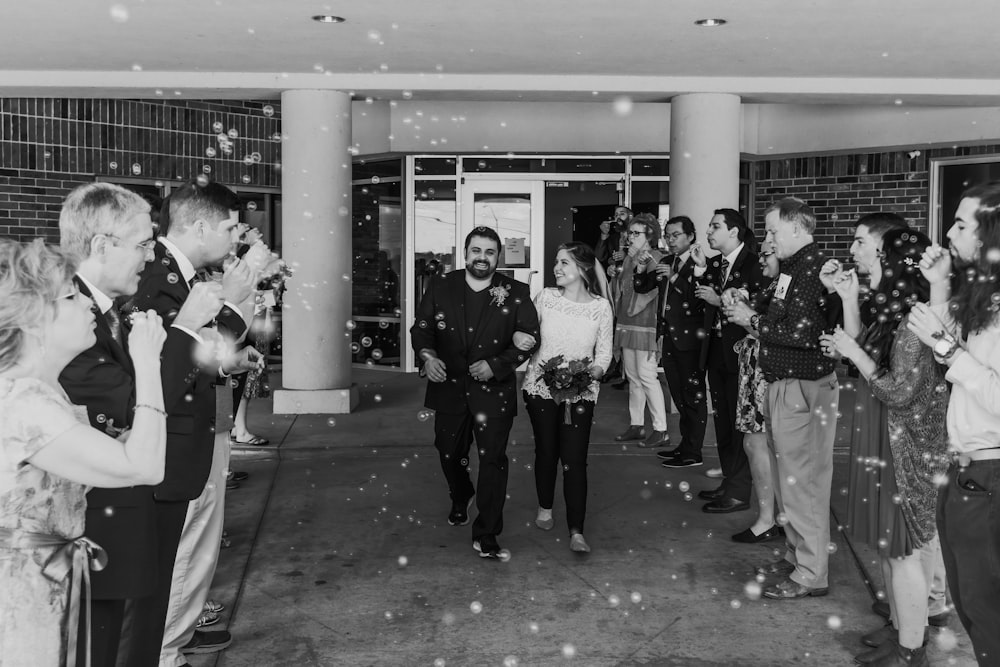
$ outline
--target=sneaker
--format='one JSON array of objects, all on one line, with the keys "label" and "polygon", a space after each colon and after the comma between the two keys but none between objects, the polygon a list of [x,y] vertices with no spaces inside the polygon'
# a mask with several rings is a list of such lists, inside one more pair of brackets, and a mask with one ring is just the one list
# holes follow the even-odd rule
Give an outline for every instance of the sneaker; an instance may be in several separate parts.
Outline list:
[{"label": "sneaker", "polygon": [[661,466],[667,468],[678,468],[695,467],[703,465],[702,459],[694,456],[686,455],[665,459],[661,462]]},{"label": "sneaker", "polygon": [[469,510],[474,499],[471,496],[466,502],[453,502],[452,507],[447,520],[450,526],[463,526],[469,524]]},{"label": "sneaker", "polygon": [[208,611],[204,611],[198,618],[196,622],[196,630],[200,630],[204,628],[215,624],[220,621],[220,617],[218,613]]},{"label": "sneaker", "polygon": [[495,537],[491,535],[487,535],[473,541],[473,549],[478,552],[481,558],[484,558],[505,561],[510,560],[510,552],[500,547]]},{"label": "sneaker", "polygon": [[570,549],[577,553],[590,553],[590,548],[581,533],[572,533],[570,541]]},{"label": "sneaker", "polygon": [[232,635],[227,631],[211,631],[205,632],[196,630],[188,643],[180,649],[182,654],[205,654],[217,652],[229,647],[232,642]]},{"label": "sneaker", "polygon": [[721,468],[708,468],[705,473],[706,477],[714,479],[719,479],[723,477],[723,472]]},{"label": "sneaker", "polygon": [[209,599],[204,604],[203,610],[218,614],[226,609],[225,605],[216,601]]},{"label": "sneaker", "polygon": [[546,509],[539,507],[535,521],[537,527],[543,530],[551,530],[554,525],[554,521],[551,509]]}]

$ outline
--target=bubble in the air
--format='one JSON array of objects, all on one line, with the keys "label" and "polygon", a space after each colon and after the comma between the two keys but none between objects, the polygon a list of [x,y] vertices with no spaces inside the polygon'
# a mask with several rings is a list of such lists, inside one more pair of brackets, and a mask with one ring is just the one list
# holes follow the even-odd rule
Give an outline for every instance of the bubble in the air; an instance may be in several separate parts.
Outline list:
[{"label": "bubble in the air", "polygon": [[756,581],[751,581],[744,585],[744,592],[747,598],[751,600],[756,600],[760,599],[762,592],[762,587],[760,583]]},{"label": "bubble in the air", "polygon": [[226,133],[228,138],[231,139],[235,139],[239,137],[239,131],[234,128],[230,128]]},{"label": "bubble in the air", "polygon": [[539,632],[540,628],[539,624],[536,622],[530,622],[529,625],[529,631],[533,633],[533,634],[537,634]]},{"label": "bubble in the air", "polygon": [[280,132],[274,132],[271,136],[271,140],[274,142],[279,142],[282,140],[282,136]]},{"label": "bubble in the air", "polygon": [[356,325],[356,323],[352,320],[350,319],[346,321],[345,326],[346,330],[351,330],[355,329]]},{"label": "bubble in the air", "polygon": [[381,360],[383,357],[383,353],[380,349],[376,348],[371,351],[371,358],[377,361]]},{"label": "bubble in the air", "polygon": [[133,163],[131,167],[132,174],[135,175],[141,175],[142,171],[142,167],[141,164],[137,163]]},{"label": "bubble in the air", "polygon": [[377,403],[382,401],[382,396],[379,394],[375,394],[373,398],[376,403],[377,401]]},{"label": "bubble in the air", "polygon": [[224,124],[220,121],[215,121],[212,125],[213,132],[220,135],[224,130]]},{"label": "bubble in the air", "polygon": [[635,604],[639,604],[642,600],[642,595],[638,592],[632,592],[630,596],[631,601]]},{"label": "bubble in the air", "polygon": [[362,346],[363,347],[367,348],[372,346],[373,342],[372,338],[368,336],[363,336],[360,342]]},{"label": "bubble in the air", "polygon": [[947,627],[944,627],[939,629],[936,635],[936,642],[939,648],[944,652],[949,652],[955,649],[958,644],[958,640],[954,631]]},{"label": "bubble in the air", "polygon": [[403,90],[402,93],[403,98],[408,100],[413,98],[413,94],[412,92],[408,90]]},{"label": "bubble in the air", "polygon": [[336,426],[336,419],[333,417],[327,418],[327,422],[328,426],[332,427]]},{"label": "bubble in the air", "polygon": [[614,99],[613,106],[615,113],[620,116],[627,116],[633,111],[633,100],[628,96],[619,96]]},{"label": "bubble in the air", "polygon": [[263,105],[262,110],[263,114],[268,117],[272,117],[274,114],[274,110],[273,106],[269,105]]},{"label": "bubble in the air", "polygon": [[565,643],[562,647],[561,651],[563,656],[568,659],[575,657],[576,653],[575,645],[569,643]]},{"label": "bubble in the air", "polygon": [[838,550],[838,547],[836,543],[831,542],[827,545],[827,549],[828,553],[833,554]]},{"label": "bubble in the air", "polygon": [[740,600],[736,599],[734,599],[730,601],[730,607],[733,609],[737,609],[741,608],[742,604]]},{"label": "bubble in the air", "polygon": [[389,326],[389,322],[386,320],[380,320],[378,323],[379,328],[382,329],[387,329]]},{"label": "bubble in the air", "polygon": [[113,517],[115,513],[115,508],[112,506],[106,506],[103,511],[104,515],[107,517]]},{"label": "bubble in the air", "polygon": [[350,274],[342,274],[341,279],[346,282],[350,282],[351,278]]},{"label": "bubble in the air", "polygon": [[248,155],[244,156],[243,161],[244,164],[248,166],[252,165],[254,162],[252,156],[248,154]]},{"label": "bubble in the air", "polygon": [[840,617],[836,615],[830,615],[827,620],[827,626],[832,630],[839,630],[842,626],[842,621]]},{"label": "bubble in the air", "polygon": [[371,178],[371,183],[374,184],[379,184],[380,182],[380,177],[374,174]]},{"label": "bubble in the air", "polygon": [[610,606],[614,607],[618,607],[620,603],[620,599],[617,595],[613,594],[608,597],[608,602]]},{"label": "bubble in the air", "polygon": [[252,163],[257,164],[262,161],[262,157],[260,153],[255,151],[250,154],[250,156]]},{"label": "bubble in the air", "polygon": [[418,420],[423,422],[430,418],[431,414],[428,410],[420,410],[417,414]]},{"label": "bubble in the air", "polygon": [[1000,262],[1000,248],[994,248],[996,247],[988,249],[985,255],[988,262],[992,263],[996,263]]},{"label": "bubble in the air", "polygon": [[404,555],[402,555],[398,557],[398,564],[400,567],[404,567],[408,565],[408,558]]},{"label": "bubble in the air", "polygon": [[482,604],[478,601],[473,601],[470,605],[470,611],[475,614],[481,613],[483,608]]},{"label": "bubble in the air", "polygon": [[129,19],[129,11],[124,5],[118,4],[110,6],[110,16],[113,21],[117,23],[126,23]]},{"label": "bubble in the air", "polygon": [[251,183],[252,179],[250,175],[246,174],[242,175],[241,180],[244,184],[248,184]]},{"label": "bubble in the air", "polygon": [[690,486],[688,482],[687,481],[683,481],[678,484],[678,489],[682,492],[686,492],[690,490]]},{"label": "bubble in the air", "polygon": [[518,667],[519,663],[516,657],[512,655],[507,655],[504,659],[503,663],[504,667]]},{"label": "bubble in the air", "polygon": [[683,495],[683,499],[686,501],[690,501],[694,498],[692,494],[688,492]]},{"label": "bubble in the air", "polygon": [[111,161],[109,164],[109,169],[114,170],[118,168],[118,163],[115,161]]},{"label": "bubble in the air", "polygon": [[213,166],[205,164],[207,165],[203,165],[202,170],[205,174],[208,174],[212,172],[212,167]]},{"label": "bubble in the air", "polygon": [[216,155],[216,149],[213,147],[208,147],[205,151],[206,156],[210,158],[214,158]]}]

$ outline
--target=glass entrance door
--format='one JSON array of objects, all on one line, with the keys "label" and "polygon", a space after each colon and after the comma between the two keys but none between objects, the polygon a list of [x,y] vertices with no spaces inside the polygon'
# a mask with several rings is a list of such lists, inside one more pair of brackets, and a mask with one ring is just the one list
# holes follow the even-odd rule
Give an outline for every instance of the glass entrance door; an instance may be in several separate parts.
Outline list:
[{"label": "glass entrance door", "polygon": [[[476,226],[484,226],[496,230],[501,240],[500,257],[498,272],[528,284],[532,298],[543,287],[544,234],[544,182],[540,180],[486,180],[466,179],[462,187],[461,204],[460,247],[464,249],[464,239]],[[464,266],[464,256],[460,263]]]}]

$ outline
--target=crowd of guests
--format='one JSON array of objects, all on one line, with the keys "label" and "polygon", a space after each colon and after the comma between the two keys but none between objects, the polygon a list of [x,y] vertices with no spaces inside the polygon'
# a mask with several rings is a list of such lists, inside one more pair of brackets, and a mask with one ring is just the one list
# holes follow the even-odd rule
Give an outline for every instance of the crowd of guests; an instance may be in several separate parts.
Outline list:
[{"label": "crowd of guests", "polygon": [[[855,657],[861,665],[926,665],[927,626],[947,623],[944,580],[981,665],[998,664],[1000,616],[1000,352],[1000,182],[964,192],[944,250],[893,213],[861,217],[851,249],[853,269],[826,255],[814,241],[816,217],[805,202],[789,197],[766,209],[760,250],[746,221],[734,209],[717,209],[708,224],[706,252],[690,218],[624,217],[607,273],[594,251],[582,242],[560,245],[554,263],[555,285],[530,298],[528,286],[497,273],[501,244],[495,229],[477,226],[465,240],[466,269],[430,279],[410,334],[428,381],[426,406],[435,410],[435,444],[450,492],[449,524],[467,525],[476,502],[471,544],[482,559],[506,560],[511,554],[499,546],[508,474],[507,441],[518,407],[516,368],[528,362],[521,389],[535,436],[536,527],[551,531],[560,468],[570,550],[586,555],[587,453],[601,378],[618,358],[629,382],[629,425],[618,439],[653,448],[669,445],[659,363],[680,416],[680,443],[656,453],[663,467],[701,466],[710,395],[723,478],[719,488],[701,492],[709,514],[757,509],[755,520],[732,540],[751,543],[784,538],[785,554],[757,568],[767,599],[792,601],[829,592],[830,499],[840,388],[835,366],[846,362],[855,378],[857,413],[851,440],[849,532],[879,551],[884,568],[888,623],[861,639],[870,649]],[[230,441],[216,432],[216,386],[248,372],[250,392],[237,388],[234,408],[263,387],[263,351],[243,343],[261,306],[260,279],[280,272],[280,260],[241,223],[236,194],[206,179],[185,184],[171,193],[155,230],[148,202],[124,188],[100,182],[81,186],[67,196],[60,215],[60,248],[0,240],[0,498],[0,580],[7,597],[0,611],[0,664],[185,665],[185,654],[219,651],[233,641],[227,632],[200,632],[220,545]],[[477,484],[468,475],[472,442],[480,455]],[[251,436],[238,421],[230,437]],[[648,407],[653,429],[643,430]]]},{"label": "crowd of guests", "polygon": [[[535,436],[536,527],[552,530],[557,470],[562,469],[569,548],[584,555],[592,549],[583,535],[587,489],[587,453],[601,379],[619,360],[629,387],[629,425],[616,439],[647,447],[668,447],[665,401],[656,368],[661,367],[680,418],[680,443],[656,452],[662,466],[672,468],[701,466],[710,397],[723,482],[700,493],[707,514],[749,510],[756,497],[756,517],[734,542],[785,541],[782,557],[756,567],[766,599],[791,600],[828,595],[833,452],[841,390],[837,364],[856,387],[856,416],[851,436],[850,509],[844,530],[878,550],[886,593],[872,608],[888,621],[861,640],[869,648],[855,657],[859,665],[926,665],[927,626],[948,624],[948,591],[981,665],[1000,664],[1000,522],[1000,319],[1000,182],[970,188],[962,197],[944,250],[893,212],[860,217],[851,248],[852,267],[826,254],[815,241],[816,216],[804,201],[788,197],[766,209],[760,251],[746,220],[734,209],[717,209],[708,224],[707,249],[697,243],[694,221],[682,215],[664,221],[620,207],[603,227],[596,253],[580,242],[561,245],[554,263],[555,286],[529,299],[527,286],[496,273],[501,245],[495,230],[479,226],[465,239],[466,268],[432,279],[422,299],[410,334],[428,381],[426,407],[435,410],[435,443],[450,490],[450,525],[468,525],[473,500],[479,512],[472,529],[473,546],[482,558],[506,560],[511,554],[498,544],[507,482],[507,438],[517,410],[515,368],[528,361],[521,390]],[[474,441],[480,456],[477,485],[469,477],[469,452]],[[653,429],[644,429],[648,408]]]},{"label": "crowd of guests", "polygon": [[[207,600],[221,545],[224,499],[229,480],[229,442],[225,432],[216,436],[216,386],[246,372],[261,376],[265,359],[253,345],[242,347],[260,299],[255,287],[262,278],[283,270],[279,259],[239,221],[240,199],[225,186],[202,179],[176,187],[163,206],[156,229],[148,201],[127,189],[103,182],[76,187],[65,199],[60,214],[60,248],[0,239],[0,446],[0,588],[6,595],[0,610],[0,665],[114,665],[175,667],[187,664],[184,655],[222,650],[233,641],[227,631],[202,632],[222,606]],[[235,252],[243,240],[251,241],[240,259]]]}]

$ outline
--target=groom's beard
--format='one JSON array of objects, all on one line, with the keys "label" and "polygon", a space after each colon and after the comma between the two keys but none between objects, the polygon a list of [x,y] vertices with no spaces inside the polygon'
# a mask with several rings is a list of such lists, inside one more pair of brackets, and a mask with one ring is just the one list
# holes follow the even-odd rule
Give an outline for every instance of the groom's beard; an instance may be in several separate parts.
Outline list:
[{"label": "groom's beard", "polygon": [[488,262],[478,260],[467,263],[467,271],[473,275],[476,279],[485,279],[490,278],[495,271],[495,267]]}]

